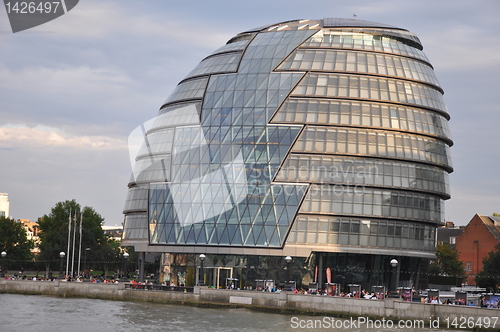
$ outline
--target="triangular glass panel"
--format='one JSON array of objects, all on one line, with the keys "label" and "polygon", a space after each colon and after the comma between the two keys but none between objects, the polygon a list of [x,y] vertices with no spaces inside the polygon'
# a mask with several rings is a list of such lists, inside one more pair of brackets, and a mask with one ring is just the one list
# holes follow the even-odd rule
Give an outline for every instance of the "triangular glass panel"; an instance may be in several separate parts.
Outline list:
[{"label": "triangular glass panel", "polygon": [[277,230],[275,230],[271,236],[270,239],[268,239],[269,246],[281,246],[281,241]]},{"label": "triangular glass panel", "polygon": [[231,242],[231,245],[243,245],[243,242],[239,228],[238,227],[235,231],[235,233]]},{"label": "triangular glass panel", "polygon": [[200,234],[197,241],[198,244],[207,244],[209,243],[207,239],[208,239],[208,235],[206,234],[210,234],[211,230],[212,231],[211,227],[205,227],[201,229]]},{"label": "triangular glass panel", "polygon": [[277,230],[278,230],[280,238],[283,240],[287,236],[290,226],[279,225]]},{"label": "triangular glass panel", "polygon": [[289,225],[291,221],[288,215],[287,209],[285,208],[282,213],[279,219],[278,223],[281,225]]},{"label": "triangular glass panel", "polygon": [[232,244],[235,233],[239,233],[239,227],[237,225],[231,224],[229,225],[227,225],[227,229],[226,230],[228,234],[229,240],[230,243]]},{"label": "triangular glass panel", "polygon": [[[260,231],[259,237],[258,235],[256,242],[256,245],[263,245],[261,246],[267,245],[267,241],[264,230],[262,228]],[[255,230],[255,227],[254,228]]]},{"label": "triangular glass panel", "polygon": [[185,242],[186,243],[194,244],[195,242],[195,232],[193,228],[194,227],[190,227],[186,237]]},{"label": "triangular glass panel", "polygon": [[195,240],[195,243],[199,243],[199,240],[200,234],[203,230],[204,233],[204,227],[202,223],[198,223],[193,225],[193,236]]},{"label": "triangular glass panel", "polygon": [[275,225],[276,223],[275,215],[274,214],[274,210],[272,206],[264,204],[265,205],[262,205],[260,214],[263,216],[264,224],[267,225]]},{"label": "triangular glass panel", "polygon": [[[227,226],[224,230],[221,231],[220,238],[218,242],[218,244],[223,245],[228,245],[230,244],[229,239],[229,235],[227,230]],[[220,231],[222,228],[218,230]]]},{"label": "triangular glass panel", "polygon": [[252,57],[253,59],[258,58],[264,57],[263,56],[265,51],[266,51],[266,47],[262,45],[257,45],[259,46],[254,47],[253,52],[254,50],[254,53]]},{"label": "triangular glass panel", "polygon": [[272,235],[275,231],[276,230],[276,226],[265,226],[266,242],[269,242],[270,238],[271,240]]},{"label": "triangular glass panel", "polygon": [[274,211],[273,211],[275,214],[275,220],[279,220],[280,219],[283,212],[285,208],[285,206],[283,205],[274,205]]},{"label": "triangular glass panel", "polygon": [[170,231],[169,232],[166,238],[166,243],[170,243],[172,244],[177,243],[176,241],[176,237],[175,230],[173,226],[168,225],[166,228],[166,231]]},{"label": "triangular glass panel", "polygon": [[184,229],[181,227],[176,227],[176,231],[177,235],[176,239],[176,243],[185,243],[184,233]]},{"label": "triangular glass panel", "polygon": [[[208,236],[208,240],[207,243],[210,244],[217,244],[218,242],[216,227],[213,227],[209,230],[207,227],[207,232]],[[208,231],[212,231],[210,232],[208,232]]]},{"label": "triangular glass panel", "polygon": [[231,107],[233,106],[234,96],[234,91],[232,90],[228,90],[230,91],[225,91],[224,94],[223,98],[222,107]]},{"label": "triangular glass panel", "polygon": [[256,236],[254,236],[254,230],[253,228],[248,231],[248,235],[247,236],[245,245],[247,245],[254,246],[256,243]]}]

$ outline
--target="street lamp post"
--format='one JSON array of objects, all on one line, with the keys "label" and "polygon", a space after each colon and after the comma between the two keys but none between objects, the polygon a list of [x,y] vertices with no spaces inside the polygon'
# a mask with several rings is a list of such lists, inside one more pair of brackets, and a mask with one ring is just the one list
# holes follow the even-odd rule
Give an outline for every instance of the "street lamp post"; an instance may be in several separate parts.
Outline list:
[{"label": "street lamp post", "polygon": [[65,256],[65,252],[60,252],[59,257],[60,255],[60,270],[59,274],[58,279],[62,279],[64,278],[63,271],[63,260]]},{"label": "street lamp post", "polygon": [[84,261],[84,277],[86,277],[85,271],[87,271],[87,252],[90,251],[90,248],[86,248],[85,250]]},{"label": "street lamp post", "polygon": [[285,291],[290,291],[292,290],[290,286],[290,267],[292,260],[293,259],[289,256],[288,255],[285,259],[286,265],[287,263],[287,268],[285,284]]},{"label": "street lamp post", "polygon": [[123,261],[124,259],[123,266],[122,277],[122,281],[128,281],[127,274],[127,267],[128,259],[129,255],[128,252],[124,252],[123,255]]},{"label": "street lamp post", "polygon": [[391,296],[389,297],[398,297],[397,290],[397,285],[396,281],[397,275],[397,266],[399,262],[395,259],[393,259],[390,262],[391,267],[392,265],[392,282],[390,294]]},{"label": "street lamp post", "polygon": [[199,255],[200,263],[200,273],[201,275],[198,282],[198,286],[205,286],[204,281],[204,262],[206,257],[205,254],[201,254]]},{"label": "street lamp post", "polygon": [[1,253],[2,261],[1,265],[0,278],[5,278],[5,258],[7,254],[5,251],[2,251]]}]

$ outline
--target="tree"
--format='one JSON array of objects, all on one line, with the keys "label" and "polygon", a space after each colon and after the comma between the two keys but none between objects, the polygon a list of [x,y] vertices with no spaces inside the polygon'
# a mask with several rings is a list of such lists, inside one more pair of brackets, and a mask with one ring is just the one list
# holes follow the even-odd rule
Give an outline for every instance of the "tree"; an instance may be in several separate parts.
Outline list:
[{"label": "tree", "polygon": [[438,243],[436,249],[436,260],[430,263],[429,272],[432,274],[447,276],[464,277],[464,267],[463,263],[459,259],[458,252],[450,247],[448,243]]},{"label": "tree", "polygon": [[494,251],[490,252],[488,256],[483,261],[483,269],[475,278],[477,286],[485,288],[490,288],[492,292],[499,287],[500,283],[500,246],[497,245]]},{"label": "tree", "polygon": [[15,265],[10,268],[20,268],[28,262],[32,261],[33,255],[31,251],[34,247],[34,243],[32,240],[28,240],[26,231],[19,222],[2,216],[0,219],[0,252],[5,251],[7,254],[7,260]]},{"label": "tree", "polygon": [[500,214],[499,214],[495,212],[493,214],[494,217],[500,217]]},{"label": "tree", "polygon": [[[46,268],[57,267],[59,260],[59,253],[64,251],[67,255],[71,255],[73,242],[73,230],[76,225],[75,260],[78,260],[79,236],[79,227],[80,219],[82,219],[82,251],[91,248],[85,253],[88,267],[90,262],[116,261],[119,254],[118,245],[103,232],[101,223],[105,220],[91,207],[85,207],[81,209],[80,205],[74,200],[63,202],[58,202],[48,215],[44,215],[39,221],[40,252],[39,256],[39,260],[45,262]],[[71,248],[69,253],[67,252],[68,244],[68,229],[71,221],[71,240],[70,244]],[[80,269],[84,270],[82,264]],[[74,265],[75,269],[78,267]]]}]

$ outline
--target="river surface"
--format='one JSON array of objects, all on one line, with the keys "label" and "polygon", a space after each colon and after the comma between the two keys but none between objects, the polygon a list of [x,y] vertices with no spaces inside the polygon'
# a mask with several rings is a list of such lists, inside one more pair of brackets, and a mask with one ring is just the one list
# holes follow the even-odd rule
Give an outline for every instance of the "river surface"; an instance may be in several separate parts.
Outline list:
[{"label": "river surface", "polygon": [[[205,332],[210,331],[225,332],[270,331],[274,332],[289,331],[350,331],[355,332],[378,331],[416,331],[430,331],[441,332],[446,330],[429,327],[430,322],[426,321],[424,329],[415,327],[401,328],[384,326],[382,320],[372,321],[373,326],[364,325],[360,326],[356,317],[351,320],[338,320],[333,317],[272,314],[244,309],[226,309],[200,308],[188,306],[150,303],[117,301],[79,298],[65,298],[35,295],[0,294],[0,332],[29,332],[34,331],[49,332],[78,332],[82,331],[103,332],[133,331],[142,332],[170,331],[183,332]],[[404,322],[409,326],[413,322]]]}]

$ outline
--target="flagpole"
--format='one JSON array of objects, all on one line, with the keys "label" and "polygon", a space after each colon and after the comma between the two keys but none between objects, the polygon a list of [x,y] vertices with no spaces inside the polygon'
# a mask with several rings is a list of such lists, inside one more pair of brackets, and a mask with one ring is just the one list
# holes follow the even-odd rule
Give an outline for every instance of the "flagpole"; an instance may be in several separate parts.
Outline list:
[{"label": "flagpole", "polygon": [[81,255],[82,237],[82,228],[83,216],[83,212],[81,212],[80,224],[79,233],[79,247],[78,264],[78,275],[80,275],[80,271]]},{"label": "flagpole", "polygon": [[72,211],[70,207],[70,210],[68,224],[68,242],[66,256],[67,260],[66,265],[66,274],[65,272],[66,277],[68,276],[69,262],[69,256],[71,237],[71,215]]},{"label": "flagpole", "polygon": [[73,278],[74,267],[75,251],[76,233],[76,212],[75,210],[74,220],[74,224],[75,222],[73,229],[73,240],[72,255],[71,272],[71,277]]}]

